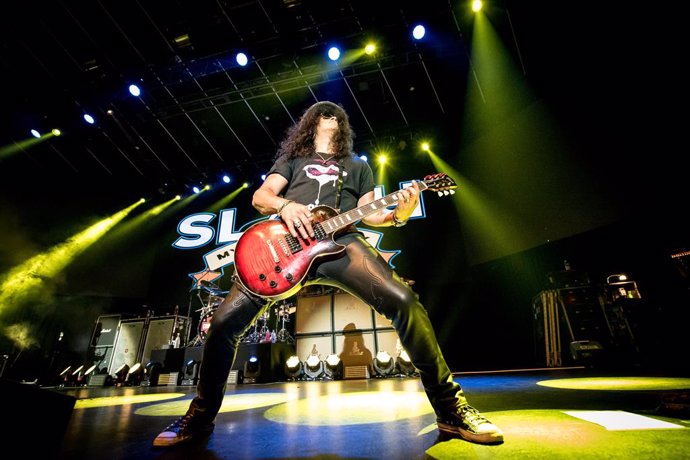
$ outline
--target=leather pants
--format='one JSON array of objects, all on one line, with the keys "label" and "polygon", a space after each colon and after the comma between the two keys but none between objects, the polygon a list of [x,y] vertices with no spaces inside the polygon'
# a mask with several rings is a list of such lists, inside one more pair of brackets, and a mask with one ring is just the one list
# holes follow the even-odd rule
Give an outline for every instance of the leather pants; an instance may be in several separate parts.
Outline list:
[{"label": "leather pants", "polygon": [[[451,373],[444,359],[426,311],[416,295],[399,277],[371,245],[359,233],[350,233],[337,238],[338,243],[347,246],[344,254],[334,259],[314,261],[306,284],[322,284],[337,287],[359,298],[392,322],[402,345],[419,371],[424,388],[433,408],[438,414],[466,401],[460,385],[453,381]],[[245,292],[240,283],[235,282],[228,295],[214,313],[205,341],[196,396],[191,403],[188,413],[201,421],[210,422],[215,418],[222,404],[227,380],[240,340],[254,321],[269,307],[270,302]]]}]

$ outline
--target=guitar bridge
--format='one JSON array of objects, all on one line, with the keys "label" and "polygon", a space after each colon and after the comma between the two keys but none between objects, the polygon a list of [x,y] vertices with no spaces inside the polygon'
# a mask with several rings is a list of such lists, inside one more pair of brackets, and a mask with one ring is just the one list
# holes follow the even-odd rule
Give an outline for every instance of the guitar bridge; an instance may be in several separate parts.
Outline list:
[{"label": "guitar bridge", "polygon": [[288,257],[290,256],[290,252],[286,242],[285,239],[280,238],[278,241],[280,248],[287,258]]}]

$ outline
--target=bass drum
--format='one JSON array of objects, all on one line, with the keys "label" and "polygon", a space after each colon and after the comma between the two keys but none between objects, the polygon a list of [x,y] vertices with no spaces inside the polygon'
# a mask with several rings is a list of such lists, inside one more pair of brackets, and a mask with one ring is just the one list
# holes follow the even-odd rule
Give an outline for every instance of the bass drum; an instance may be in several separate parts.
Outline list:
[{"label": "bass drum", "polygon": [[198,328],[198,336],[201,340],[202,343],[204,343],[209,329],[211,324],[211,321],[213,317],[214,311],[207,312],[209,313],[204,314],[199,323]]}]

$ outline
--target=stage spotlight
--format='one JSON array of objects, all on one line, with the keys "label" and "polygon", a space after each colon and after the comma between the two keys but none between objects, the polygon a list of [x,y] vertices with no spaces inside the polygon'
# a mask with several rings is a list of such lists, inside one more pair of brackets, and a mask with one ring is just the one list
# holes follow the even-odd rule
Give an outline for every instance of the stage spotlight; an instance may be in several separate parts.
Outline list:
[{"label": "stage spotlight", "polygon": [[67,366],[58,376],[59,381],[60,381],[59,385],[61,386],[65,386],[69,381],[71,376],[71,370],[72,366]]},{"label": "stage spotlight", "polygon": [[261,373],[261,364],[259,360],[256,356],[252,356],[244,363],[243,376],[243,381],[246,383],[257,383]]},{"label": "stage spotlight", "polygon": [[129,89],[130,94],[136,97],[140,96],[141,92],[140,88],[136,85],[135,84],[131,84],[128,89]]},{"label": "stage spotlight", "polygon": [[227,175],[224,175],[222,178],[223,182],[226,183],[226,184],[231,182],[231,178]]},{"label": "stage spotlight", "polygon": [[51,130],[51,132],[55,137],[62,135],[61,130],[55,128]]},{"label": "stage spotlight", "polygon": [[32,136],[36,138],[40,138],[41,136],[41,134],[35,129],[31,129],[30,133],[31,133]]},{"label": "stage spotlight", "polygon": [[430,149],[430,144],[427,142],[423,142],[421,145],[421,149],[424,151],[429,151]]},{"label": "stage spotlight", "polygon": [[248,62],[248,58],[246,54],[242,52],[240,52],[236,54],[236,62],[241,66],[246,66]]},{"label": "stage spotlight", "polygon": [[301,378],[303,373],[303,367],[302,363],[296,355],[291,355],[288,359],[285,364],[285,373],[289,380],[297,380]]},{"label": "stage spotlight", "polygon": [[84,377],[88,377],[93,374],[96,373],[98,365],[96,364],[94,364],[88,368],[84,373]]},{"label": "stage spotlight", "polygon": [[198,382],[199,370],[200,362],[194,359],[189,359],[185,364],[182,369],[182,378],[181,385],[186,386],[195,386]]},{"label": "stage spotlight", "polygon": [[202,190],[198,187],[196,186],[195,185],[192,189],[194,193],[198,193]]},{"label": "stage spotlight", "polygon": [[83,369],[83,365],[75,369],[73,369],[71,365],[66,368],[61,372],[60,377],[61,381],[60,386],[71,386],[75,385],[78,376]]},{"label": "stage spotlight", "polygon": [[266,174],[262,174],[261,176],[261,180],[264,181],[265,181],[266,178]]},{"label": "stage spotlight", "polygon": [[334,46],[330,48],[329,47],[328,53],[327,53],[330,60],[334,61],[338,60],[341,54],[340,50],[336,47]]},{"label": "stage spotlight", "polygon": [[155,361],[150,361],[145,365],[144,372],[144,377],[141,383],[141,386],[157,386],[160,374],[163,367],[162,363]]},{"label": "stage spotlight", "polygon": [[70,383],[78,385],[81,384],[82,381],[84,377],[83,368],[84,370],[84,365],[82,365],[75,369],[72,373],[71,371]]},{"label": "stage spotlight", "polygon": [[367,55],[372,55],[376,50],[376,45],[373,43],[369,43],[365,46],[364,50]]},{"label": "stage spotlight", "polygon": [[95,122],[95,120],[93,116],[87,113],[85,113],[84,115],[83,113],[83,118],[86,122],[90,124],[94,124]]},{"label": "stage spotlight", "polygon": [[94,374],[97,369],[97,364],[93,364],[87,369],[82,373],[81,372],[78,376],[77,383],[82,386],[86,386],[88,381],[90,378],[92,374]]},{"label": "stage spotlight", "polygon": [[413,38],[417,40],[421,40],[425,35],[425,28],[423,25],[419,24],[414,27],[412,33]]},{"label": "stage spotlight", "polygon": [[326,378],[334,380],[338,380],[342,379],[343,375],[343,364],[340,358],[335,354],[330,354],[325,361],[325,368],[324,370]]},{"label": "stage spotlight", "polygon": [[386,377],[392,374],[394,370],[394,362],[391,356],[388,352],[384,351],[379,351],[376,356],[373,360],[373,366],[377,377]]},{"label": "stage spotlight", "polygon": [[115,386],[122,386],[125,384],[126,378],[130,368],[128,364],[124,363],[126,364],[123,364],[116,370],[114,374],[115,380],[114,382]]},{"label": "stage spotlight", "polygon": [[308,380],[314,380],[323,378],[324,374],[324,367],[323,362],[319,359],[318,355],[310,355],[305,362],[304,372]]},{"label": "stage spotlight", "polygon": [[412,363],[406,351],[402,350],[396,359],[395,364],[395,373],[399,375],[405,376],[409,376],[416,375],[416,368]]},{"label": "stage spotlight", "polygon": [[481,0],[474,0],[472,3],[472,11],[476,13],[482,9],[483,4]]},{"label": "stage spotlight", "polygon": [[139,386],[143,379],[144,369],[140,362],[136,363],[128,370],[126,378],[125,384],[129,386]]},{"label": "stage spotlight", "polygon": [[368,161],[368,157],[366,155],[362,154],[361,156],[360,154],[360,158],[364,161],[366,162]]}]

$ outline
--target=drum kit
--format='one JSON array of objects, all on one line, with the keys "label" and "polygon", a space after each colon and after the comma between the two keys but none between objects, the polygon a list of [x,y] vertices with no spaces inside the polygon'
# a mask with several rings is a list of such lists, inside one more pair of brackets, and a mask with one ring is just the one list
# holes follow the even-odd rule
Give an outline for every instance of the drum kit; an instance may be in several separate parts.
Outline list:
[{"label": "drum kit", "polygon": [[[296,306],[288,301],[284,300],[273,304],[260,315],[254,322],[243,337],[242,342],[253,343],[279,342],[288,343],[295,343],[294,339],[287,328],[290,321],[290,315],[296,311]],[[199,314],[200,319],[198,324],[196,337],[190,342],[190,346],[196,346],[204,344],[215,312],[230,291],[223,291],[213,283],[202,281],[199,286],[195,288],[201,305],[195,312]],[[275,319],[275,326],[272,331],[270,327],[271,311]]]},{"label": "drum kit", "polygon": [[197,295],[202,307],[194,311],[199,313],[200,319],[197,328],[197,334],[190,344],[192,346],[202,345],[205,341],[208,332],[214,312],[222,302],[229,291],[222,291],[218,286],[213,283],[202,281],[197,289]]},{"label": "drum kit", "polygon": [[[270,342],[274,343],[278,342],[285,343],[296,343],[288,329],[288,325],[290,322],[290,314],[295,312],[296,307],[287,301],[282,301],[278,303],[273,304],[258,317],[245,335],[242,341],[246,343],[265,343]],[[271,312],[275,319],[275,328],[271,331],[270,326]]]}]

